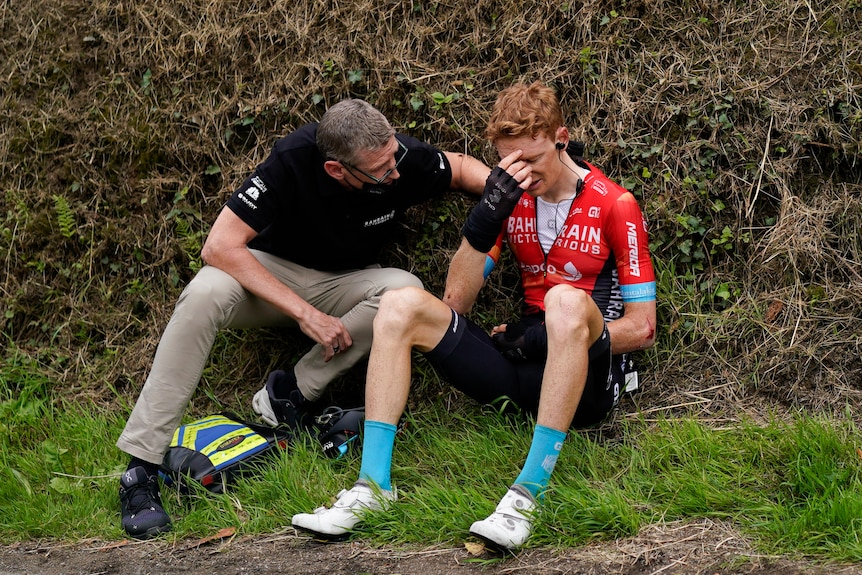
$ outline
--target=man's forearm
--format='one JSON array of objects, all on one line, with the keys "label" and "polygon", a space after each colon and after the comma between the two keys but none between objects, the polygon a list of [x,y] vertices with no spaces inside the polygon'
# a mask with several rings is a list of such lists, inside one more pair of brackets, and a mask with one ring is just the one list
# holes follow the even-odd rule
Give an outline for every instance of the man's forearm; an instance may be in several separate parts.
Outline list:
[{"label": "man's forearm", "polygon": [[461,246],[452,259],[449,269],[443,301],[456,311],[463,314],[468,312],[472,306],[484,282],[484,268],[487,255],[474,249],[466,240],[462,239]]},{"label": "man's forearm", "polygon": [[256,296],[269,303],[286,315],[299,322],[304,321],[312,310],[312,306],[274,276],[257,260],[244,245],[226,250],[207,260],[208,264],[218,268],[230,275],[248,291]]},{"label": "man's forearm", "polygon": [[655,343],[656,329],[656,301],[625,304],[626,308],[623,317],[607,323],[611,341],[612,353],[617,354],[631,352],[651,347]]}]

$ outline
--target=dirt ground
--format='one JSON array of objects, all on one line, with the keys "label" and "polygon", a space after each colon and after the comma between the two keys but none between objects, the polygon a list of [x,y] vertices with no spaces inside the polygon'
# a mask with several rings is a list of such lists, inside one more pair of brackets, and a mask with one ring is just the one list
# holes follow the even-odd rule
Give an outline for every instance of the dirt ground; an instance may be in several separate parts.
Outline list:
[{"label": "dirt ground", "polygon": [[113,542],[89,541],[73,544],[38,542],[14,545],[0,550],[0,575],[75,575],[136,575],[174,573],[201,575],[242,573],[300,575],[324,573],[328,575],[372,575],[519,574],[542,575],[574,574],[583,575],[642,575],[674,574],[697,575],[841,575],[862,574],[862,566],[811,563],[802,559],[765,556],[757,553],[741,535],[723,523],[704,521],[648,527],[636,538],[592,544],[581,548],[562,550],[536,549],[505,557],[494,555],[477,546],[466,545],[460,548],[371,548],[360,542],[322,544],[289,530],[265,536],[238,538],[223,534],[196,541]]}]

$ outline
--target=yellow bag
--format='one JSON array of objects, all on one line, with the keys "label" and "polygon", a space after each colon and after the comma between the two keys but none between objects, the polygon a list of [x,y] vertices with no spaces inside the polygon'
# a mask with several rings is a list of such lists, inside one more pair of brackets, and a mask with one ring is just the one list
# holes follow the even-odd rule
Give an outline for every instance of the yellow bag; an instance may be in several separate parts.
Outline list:
[{"label": "yellow bag", "polygon": [[286,448],[292,439],[292,432],[284,426],[272,428],[243,421],[231,413],[210,416],[182,425],[176,430],[160,469],[164,484],[176,487],[182,491],[188,491],[189,482],[194,482],[215,493],[221,493],[234,476],[257,468],[264,458]]}]

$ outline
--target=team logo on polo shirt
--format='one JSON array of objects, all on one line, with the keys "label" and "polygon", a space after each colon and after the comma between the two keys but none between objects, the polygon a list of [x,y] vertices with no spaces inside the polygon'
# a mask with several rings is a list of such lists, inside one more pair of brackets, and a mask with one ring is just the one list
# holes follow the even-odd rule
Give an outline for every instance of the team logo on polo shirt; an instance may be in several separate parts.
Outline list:
[{"label": "team logo on polo shirt", "polygon": [[268,189],[267,187],[261,178],[257,176],[252,176],[251,180],[254,185],[261,193],[265,193]]},{"label": "team logo on polo shirt", "polygon": [[259,193],[260,195],[259,189],[254,186],[252,186],[247,189],[244,192],[248,197],[255,201],[259,200]]},{"label": "team logo on polo shirt", "polygon": [[388,213],[373,219],[364,222],[364,227],[367,228],[377,226],[385,223],[395,218],[395,210],[393,210]]}]

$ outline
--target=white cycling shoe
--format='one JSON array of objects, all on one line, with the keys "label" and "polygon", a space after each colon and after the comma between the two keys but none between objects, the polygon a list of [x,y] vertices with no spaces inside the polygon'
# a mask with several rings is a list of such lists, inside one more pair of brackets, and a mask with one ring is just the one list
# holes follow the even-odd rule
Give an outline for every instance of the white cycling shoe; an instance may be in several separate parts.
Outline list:
[{"label": "white cycling shoe", "polygon": [[294,515],[292,519],[292,525],[296,528],[325,539],[331,539],[345,536],[361,521],[365,512],[384,509],[397,499],[396,490],[383,490],[374,488],[363,480],[358,480],[350,490],[343,490],[338,494],[338,498],[331,508],[321,507],[316,509],[311,513],[303,513]]},{"label": "white cycling shoe", "polygon": [[488,518],[474,522],[470,528],[470,533],[489,543],[500,550],[512,551],[523,545],[530,536],[532,531],[532,519],[536,511],[537,505],[530,493],[522,487],[514,485],[508,491],[497,506],[495,510]]}]

